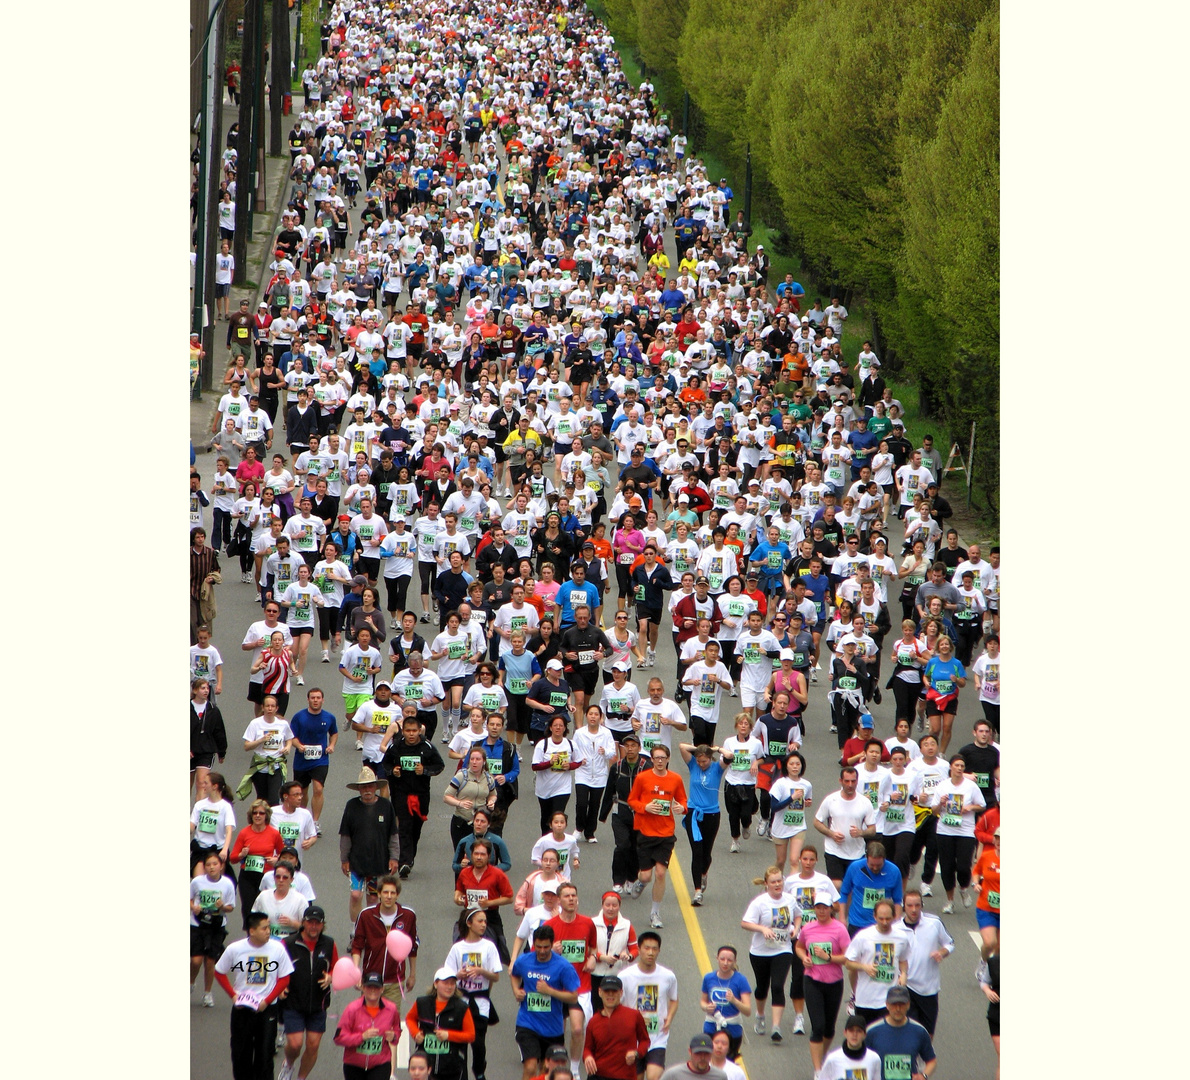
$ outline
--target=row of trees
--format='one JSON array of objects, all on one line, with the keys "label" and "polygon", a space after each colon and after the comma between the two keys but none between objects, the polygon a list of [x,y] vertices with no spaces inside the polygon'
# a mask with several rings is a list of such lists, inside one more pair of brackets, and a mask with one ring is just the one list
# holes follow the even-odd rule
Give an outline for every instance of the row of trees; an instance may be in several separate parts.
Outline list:
[{"label": "row of trees", "polygon": [[895,6],[873,0],[750,0],[746,5],[710,0],[605,0],[601,7],[621,48],[630,49],[669,88],[688,91],[706,128],[705,146],[737,164],[750,143],[759,199],[814,278],[863,296],[869,303],[889,370],[917,386],[922,413],[940,421],[966,450],[972,420],[978,423],[975,482],[995,512],[998,492],[999,373],[999,12],[997,0],[908,0]]}]

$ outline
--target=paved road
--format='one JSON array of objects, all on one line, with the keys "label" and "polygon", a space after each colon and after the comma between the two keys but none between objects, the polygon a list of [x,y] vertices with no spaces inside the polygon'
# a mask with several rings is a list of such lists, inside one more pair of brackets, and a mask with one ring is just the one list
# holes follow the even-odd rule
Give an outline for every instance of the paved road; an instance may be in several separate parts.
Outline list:
[{"label": "paved road", "polygon": [[[671,1035],[670,1065],[684,1060],[685,1044],[703,1026],[697,991],[718,945],[731,942],[739,951],[741,969],[751,977],[746,955],[750,935],[738,925],[747,902],[761,890],[751,883],[772,862],[770,841],[752,836],[740,854],[729,854],[726,824],[718,840],[706,898],[702,908],[690,908],[689,846],[679,838],[671,873],[683,883],[672,883],[664,900],[661,962],[676,972],[682,997]],[[965,1078],[992,1077],[997,1063],[984,1020],[986,1003],[973,978],[979,955],[971,935],[976,929],[974,911],[961,908],[944,920],[956,943],[956,952],[943,964],[942,1011],[935,1045],[942,1069]],[[447,781],[439,779],[417,866],[404,888],[402,902],[418,912],[421,943],[417,993],[426,992],[431,975],[451,946],[451,926],[459,912],[454,906],[447,808],[439,801]],[[248,624],[260,617],[253,586],[239,584],[237,568],[225,572],[214,641],[224,657],[224,693],[220,701],[233,748],[223,769],[234,787],[250,757],[239,749],[239,738],[253,713],[246,699],[248,656],[239,646]],[[344,803],[354,794],[344,786],[357,778],[360,760],[352,737],[340,738],[341,751],[333,760],[322,819],[325,835],[306,855],[303,864],[329,917],[326,930],[344,949],[351,935],[347,885],[339,867],[336,834]],[[228,1074],[228,998],[217,992],[215,1009],[200,1008],[201,989],[191,993],[191,1074],[194,1080],[224,1080]],[[804,751],[818,800],[837,788],[837,739],[829,732],[828,679],[811,688]],[[806,1038],[788,1036],[792,1017],[785,1022],[786,1043],[778,1048],[745,1025],[744,1064],[753,1079],[813,1075]],[[506,974],[492,992],[504,1022],[488,1034],[488,1076],[494,1080],[512,1080],[520,1075],[519,1059],[512,1035],[516,1008]],[[526,778],[503,834],[511,853],[514,890],[532,868],[528,855],[539,834],[531,779]],[[600,895],[611,883],[611,829],[603,825],[596,845],[583,847],[581,868],[573,877],[580,890],[580,911],[596,914]],[[328,708],[342,721],[341,679],[336,663],[309,665],[306,686],[324,689]],[[355,994],[349,991],[334,995],[324,1052],[313,1075],[326,1078],[340,1074],[342,1054],[330,1041],[336,1016]],[[656,669],[632,674],[642,692],[649,676],[661,677],[671,698],[677,679],[668,626],[662,629]],[[638,900],[625,900],[624,910],[639,932],[648,927],[649,891]],[[878,737],[892,734],[892,695],[873,709]],[[901,530],[895,521],[889,533],[893,552],[900,551]],[[940,895],[926,900],[926,910],[938,915],[945,898]],[[975,716],[968,702],[959,713],[960,726]],[[239,937],[238,913],[232,917],[231,940]],[[673,266],[678,262],[671,238],[666,245]],[[236,818],[242,827],[246,803],[239,803]],[[685,768],[675,753],[674,766],[685,776]],[[505,918],[510,940],[516,922]],[[200,469],[209,474],[208,459],[200,459]],[[295,686],[294,701],[300,702],[303,690]],[[721,710],[729,716],[734,699]],[[965,741],[960,727],[956,748]],[[420,604],[414,588],[410,602]]]}]

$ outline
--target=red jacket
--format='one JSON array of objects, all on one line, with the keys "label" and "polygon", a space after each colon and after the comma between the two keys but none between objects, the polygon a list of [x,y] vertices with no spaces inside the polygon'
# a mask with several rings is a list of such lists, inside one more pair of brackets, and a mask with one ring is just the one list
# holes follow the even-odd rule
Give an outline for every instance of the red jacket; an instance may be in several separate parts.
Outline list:
[{"label": "red jacket", "polygon": [[[353,1001],[344,1009],[334,1036],[334,1042],[344,1048],[343,1065],[356,1066],[366,1070],[377,1066],[390,1064],[391,1058],[391,1046],[384,1034],[392,1030],[395,1038],[400,1038],[400,1021],[397,1005],[382,997],[379,1002],[379,1011],[375,1017],[369,1015],[362,996]],[[364,1032],[375,1026],[382,1034],[376,1052],[368,1054],[360,1052]]]},{"label": "red jacket", "polygon": [[994,848],[994,834],[1000,823],[1000,810],[997,806],[979,816],[976,821],[975,830],[975,835],[983,847],[989,849]]},{"label": "red jacket", "polygon": [[[697,636],[697,619],[704,617],[709,617],[711,621],[710,638],[715,638],[720,628],[722,621],[722,614],[717,603],[707,594],[711,602],[711,614],[707,616],[699,614],[695,605],[695,594],[690,594],[678,602],[673,611],[673,624],[677,632],[677,641],[679,645],[683,643],[690,638]],[[684,626],[684,619],[694,619],[695,625],[688,627]]]},{"label": "red jacket", "polygon": [[412,939],[413,945],[410,955],[417,956],[419,944],[417,932],[416,912],[398,903],[396,918],[391,927],[386,927],[379,914],[379,906],[375,905],[365,908],[357,919],[350,947],[353,957],[359,953],[358,965],[363,975],[373,971],[379,972],[386,983],[394,983],[405,979],[405,962],[394,961],[386,947],[387,934],[393,929],[400,929]]}]

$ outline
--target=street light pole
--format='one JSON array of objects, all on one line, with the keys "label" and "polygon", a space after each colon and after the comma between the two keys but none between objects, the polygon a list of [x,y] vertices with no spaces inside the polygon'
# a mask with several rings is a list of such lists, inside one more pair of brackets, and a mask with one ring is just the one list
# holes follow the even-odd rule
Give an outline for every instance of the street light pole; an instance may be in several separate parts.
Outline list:
[{"label": "street light pole", "polygon": [[[202,88],[199,121],[199,169],[197,199],[197,231],[195,281],[193,293],[192,332],[202,334],[204,318],[206,285],[206,260],[208,184],[209,159],[211,151],[210,134],[211,88],[218,85],[218,80],[211,80],[210,65],[210,42],[213,26],[226,0],[212,0],[203,42],[202,59]],[[200,392],[201,379],[196,387],[196,393]]]}]

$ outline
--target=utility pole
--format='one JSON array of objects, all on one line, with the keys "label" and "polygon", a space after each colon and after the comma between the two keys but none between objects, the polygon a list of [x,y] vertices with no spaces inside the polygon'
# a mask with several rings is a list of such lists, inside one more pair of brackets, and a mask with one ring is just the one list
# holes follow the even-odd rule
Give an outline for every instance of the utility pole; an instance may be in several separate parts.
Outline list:
[{"label": "utility pole", "polygon": [[744,213],[746,225],[750,228],[751,224],[752,171],[752,166],[750,146],[750,142],[746,144],[746,165],[744,195]]},{"label": "utility pole", "polygon": [[262,31],[262,0],[247,0],[244,9],[241,48],[241,79],[236,150],[236,205],[234,243],[235,268],[234,282],[241,286],[246,279],[247,263],[247,248],[250,232],[251,208],[254,197],[253,184],[253,164],[256,103],[258,99],[257,39]]},{"label": "utility pole", "polygon": [[290,93],[292,83],[291,70],[289,23],[289,9],[284,0],[272,0],[272,24],[270,58],[271,86],[269,155],[280,156],[285,152],[283,140],[283,108],[286,95]]},{"label": "utility pole", "polygon": [[191,330],[200,334],[207,354],[202,366],[201,377],[194,391],[196,400],[202,389],[210,389],[213,367],[213,330],[206,317],[207,283],[213,280],[213,273],[217,216],[208,211],[216,204],[219,187],[219,169],[212,166],[216,136],[220,129],[222,97],[222,80],[223,36],[220,30],[220,16],[224,0],[211,0],[203,41],[198,141],[199,161],[196,198],[196,255]]},{"label": "utility pole", "polygon": [[256,0],[256,13],[258,32],[256,39],[256,61],[255,66],[257,74],[253,122],[252,155],[253,179],[253,197],[249,215],[249,240],[253,239],[255,214],[266,209],[265,202],[265,149],[264,132],[266,65],[264,54],[265,42],[267,37],[264,6],[264,0]]}]

